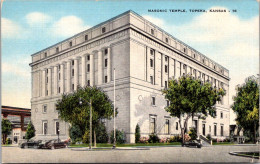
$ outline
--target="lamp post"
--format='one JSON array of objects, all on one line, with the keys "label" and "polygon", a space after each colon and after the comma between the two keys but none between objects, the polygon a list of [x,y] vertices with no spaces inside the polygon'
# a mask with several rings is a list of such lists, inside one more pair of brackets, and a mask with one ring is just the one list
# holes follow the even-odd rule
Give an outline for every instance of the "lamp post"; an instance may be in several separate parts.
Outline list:
[{"label": "lamp post", "polygon": [[60,130],[58,128],[57,132],[58,136],[58,144],[59,142],[60,138],[59,140],[59,134]]},{"label": "lamp post", "polygon": [[[92,149],[92,100],[90,97],[90,102],[86,102],[89,104],[90,108],[90,120],[89,125],[90,123],[90,128],[89,141],[90,141],[89,144],[89,149]],[[82,105],[82,100],[80,97],[79,104]]]},{"label": "lamp post", "polygon": [[115,67],[114,70],[114,136],[113,149],[117,148],[116,147],[116,135],[115,122],[115,103],[116,105],[115,100],[116,102],[115,95]]}]

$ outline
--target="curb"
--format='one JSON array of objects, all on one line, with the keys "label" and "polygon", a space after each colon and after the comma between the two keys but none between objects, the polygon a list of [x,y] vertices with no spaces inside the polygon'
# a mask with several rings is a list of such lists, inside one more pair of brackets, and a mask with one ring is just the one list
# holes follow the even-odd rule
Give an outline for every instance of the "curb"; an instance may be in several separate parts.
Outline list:
[{"label": "curb", "polygon": [[[245,155],[241,155],[238,153],[248,153],[246,152],[229,152],[230,155],[233,155],[241,157],[245,157],[249,158],[260,159],[260,157],[256,157],[244,154]],[[258,153],[259,153],[259,152],[258,151]]]}]

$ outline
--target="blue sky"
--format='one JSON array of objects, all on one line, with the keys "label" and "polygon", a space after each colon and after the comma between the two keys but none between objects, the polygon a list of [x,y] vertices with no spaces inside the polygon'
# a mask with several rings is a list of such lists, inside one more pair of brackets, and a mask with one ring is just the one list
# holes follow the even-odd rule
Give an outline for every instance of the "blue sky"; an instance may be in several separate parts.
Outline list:
[{"label": "blue sky", "polygon": [[[2,104],[6,105],[24,107],[30,107],[31,89],[31,81],[29,64],[31,61],[31,54],[50,46],[95,25],[120,14],[128,10],[132,10],[146,18],[166,31],[194,48],[223,66],[229,69],[231,78],[230,85],[230,105],[232,102],[232,97],[235,93],[235,85],[243,82],[245,78],[258,73],[259,31],[258,24],[259,20],[258,3],[254,0],[217,0],[213,1],[209,0],[164,1],[85,1],[81,0],[69,1],[16,1],[6,0],[2,6],[2,64]],[[207,10],[211,8],[216,9],[237,10],[237,12],[215,13],[189,12],[189,9],[203,9]],[[148,9],[167,9],[169,12],[162,13],[154,13],[148,12]],[[179,12],[171,13],[168,9],[186,9],[187,12],[183,13]]]}]

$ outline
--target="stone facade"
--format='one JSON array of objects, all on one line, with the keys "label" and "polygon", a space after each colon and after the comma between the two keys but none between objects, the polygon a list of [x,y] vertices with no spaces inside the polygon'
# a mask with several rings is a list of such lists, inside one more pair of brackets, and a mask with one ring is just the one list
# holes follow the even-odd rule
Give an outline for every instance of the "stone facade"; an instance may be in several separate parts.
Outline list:
[{"label": "stone facade", "polygon": [[[196,78],[200,78],[204,81],[208,80],[217,88],[221,87],[225,89],[227,93],[222,102],[217,104],[217,118],[213,118],[209,117],[205,120],[197,120],[198,133],[203,134],[203,126],[205,125],[205,135],[210,134],[214,137],[224,137],[229,135],[229,104],[228,100],[229,92],[229,71],[223,67],[169,34],[137,14],[132,11],[128,11],[120,15],[93,27],[57,44],[43,50],[32,55],[32,90],[31,108],[32,110],[32,120],[36,128],[36,134],[38,138],[53,138],[57,136],[56,131],[57,122],[59,122],[60,136],[64,140],[68,135],[69,124],[59,121],[57,112],[55,108],[55,102],[60,98],[62,93],[75,91],[77,85],[83,86],[88,85],[102,87],[107,93],[112,101],[114,96],[113,91],[113,77],[114,79],[113,67],[116,71],[116,106],[119,112],[116,118],[116,128],[125,131],[127,142],[135,142],[134,135],[137,122],[140,126],[142,136],[148,135],[154,131],[161,136],[167,136],[180,134],[180,126],[175,124],[179,119],[170,117],[168,113],[164,109],[167,104],[161,91],[171,78],[177,78],[185,74],[190,74]],[[109,132],[113,129],[113,119],[105,122]],[[191,119],[188,124],[190,128],[193,124]],[[216,126],[216,135],[214,135],[214,126]],[[223,127],[223,134],[221,134],[221,127]]]}]

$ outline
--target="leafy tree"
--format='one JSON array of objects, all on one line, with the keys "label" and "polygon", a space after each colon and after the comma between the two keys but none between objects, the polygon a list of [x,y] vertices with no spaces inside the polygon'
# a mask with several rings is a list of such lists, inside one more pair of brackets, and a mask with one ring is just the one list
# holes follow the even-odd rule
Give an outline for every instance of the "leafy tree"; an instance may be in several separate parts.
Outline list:
[{"label": "leafy tree", "polygon": [[140,141],[140,128],[138,124],[136,125],[135,134],[135,143],[139,143]]},{"label": "leafy tree", "polygon": [[2,143],[5,144],[6,144],[6,140],[8,135],[10,135],[12,131],[12,127],[11,122],[7,119],[2,119],[1,125],[2,131]]},{"label": "leafy tree", "polygon": [[259,117],[259,87],[257,81],[257,79],[253,77],[250,77],[245,80],[245,83],[236,87],[237,94],[233,97],[234,103],[232,106],[233,111],[235,112],[237,117],[236,118],[237,124],[243,128],[245,130],[246,130],[250,131],[253,137],[253,141],[256,142],[256,135],[259,124],[258,125]]},{"label": "leafy tree", "polygon": [[109,136],[108,136],[106,128],[104,124],[103,123],[99,123],[97,128],[95,129],[97,138],[96,139],[97,143],[108,143]]},{"label": "leafy tree", "polygon": [[77,141],[82,140],[83,135],[84,135],[79,126],[77,125],[72,125],[69,130],[69,135],[73,143],[75,143]]},{"label": "leafy tree", "polygon": [[[169,87],[162,90],[163,94],[165,95],[165,99],[170,100],[170,105],[164,109],[171,114],[169,115],[179,118],[179,124],[181,128],[182,140],[184,144],[184,130],[187,129],[187,123],[189,119],[195,115],[201,114],[205,116],[211,115],[209,116],[215,117],[216,110],[215,106],[216,102],[221,100],[221,98],[226,94],[222,88],[218,89],[212,87],[210,83],[206,82],[207,83],[202,83],[201,79],[194,79],[188,75],[186,76],[182,76],[177,80],[173,80],[175,79],[169,81]],[[184,124],[182,124],[182,118],[184,118]]]},{"label": "leafy tree", "polygon": [[[81,139],[87,130],[89,130],[90,110],[90,106],[89,104],[91,100],[92,112],[92,124],[94,132],[94,134],[95,135],[95,130],[98,126],[101,119],[110,119],[113,115],[113,105],[107,94],[99,88],[98,89],[95,85],[94,87],[89,86],[83,87],[78,86],[77,90],[75,92],[71,93],[66,93],[62,95],[62,98],[57,101],[56,108],[58,110],[59,116],[61,119],[72,124],[73,125],[77,125],[82,133],[81,134]],[[82,104],[79,103],[80,99],[82,102]],[[94,140],[96,137],[94,136]]]},{"label": "leafy tree", "polygon": [[194,140],[197,139],[198,135],[197,137],[197,130],[195,128],[191,128],[189,132],[189,135],[193,141]]},{"label": "leafy tree", "polygon": [[29,140],[30,139],[35,136],[35,130],[34,126],[31,121],[30,121],[27,127],[26,134],[25,135],[25,139]]}]

